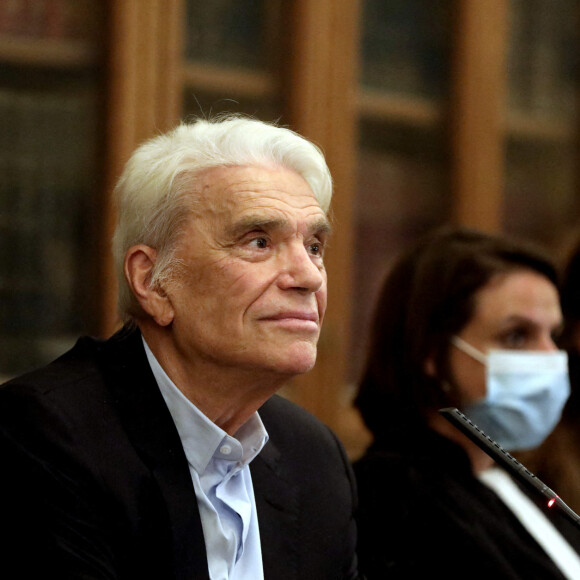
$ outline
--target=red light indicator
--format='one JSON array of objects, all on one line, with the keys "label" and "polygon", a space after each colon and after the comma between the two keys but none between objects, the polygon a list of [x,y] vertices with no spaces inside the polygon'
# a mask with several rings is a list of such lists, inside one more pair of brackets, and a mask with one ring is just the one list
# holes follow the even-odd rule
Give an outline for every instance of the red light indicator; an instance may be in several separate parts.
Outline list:
[{"label": "red light indicator", "polygon": [[555,503],[557,498],[553,498],[548,501],[548,506],[549,508],[553,507],[553,506]]}]

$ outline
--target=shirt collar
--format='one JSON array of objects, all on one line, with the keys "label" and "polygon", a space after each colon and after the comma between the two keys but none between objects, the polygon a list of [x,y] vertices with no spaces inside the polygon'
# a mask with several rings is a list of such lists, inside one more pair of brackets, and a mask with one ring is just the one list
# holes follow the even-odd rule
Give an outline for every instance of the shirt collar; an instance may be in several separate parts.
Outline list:
[{"label": "shirt collar", "polygon": [[[221,458],[239,462],[241,466],[249,464],[259,453],[268,440],[268,434],[257,411],[239,428],[234,437],[229,435],[214,423],[191,402],[172,381],[162,367],[143,338],[143,343],[148,360],[157,383],[174,421],[188,460],[191,465],[199,474],[203,473],[214,455]],[[224,446],[230,449],[226,456],[223,452]]]}]

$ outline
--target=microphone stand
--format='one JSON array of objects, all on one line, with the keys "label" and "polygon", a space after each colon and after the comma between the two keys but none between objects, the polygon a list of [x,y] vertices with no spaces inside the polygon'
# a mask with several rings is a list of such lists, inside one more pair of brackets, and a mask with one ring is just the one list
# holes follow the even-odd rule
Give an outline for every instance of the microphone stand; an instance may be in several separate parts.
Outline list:
[{"label": "microphone stand", "polygon": [[546,498],[548,508],[557,508],[576,526],[580,527],[580,516],[573,511],[560,497],[490,437],[481,430],[466,416],[457,409],[451,407],[438,410],[440,414],[491,457],[497,463],[503,467],[519,481],[528,487],[539,493]]}]

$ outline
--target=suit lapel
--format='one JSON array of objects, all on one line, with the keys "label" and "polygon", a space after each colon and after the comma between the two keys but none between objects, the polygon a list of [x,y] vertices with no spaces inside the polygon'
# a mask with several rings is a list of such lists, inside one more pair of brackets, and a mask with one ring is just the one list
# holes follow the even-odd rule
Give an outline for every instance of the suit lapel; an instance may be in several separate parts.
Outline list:
[{"label": "suit lapel", "polygon": [[[274,443],[270,440],[250,465],[257,508],[265,579],[282,580],[298,580],[299,549],[297,549],[300,544],[298,536],[299,498],[297,487],[285,477],[282,458]],[[260,414],[263,419],[265,407],[261,407]]]},{"label": "suit lapel", "polygon": [[140,332],[124,329],[103,345],[101,365],[119,412],[121,420],[138,454],[150,469],[159,486],[167,507],[171,530],[175,576],[178,580],[209,579],[206,551],[197,503],[186,457],[178,433],[151,371],[143,347]]}]

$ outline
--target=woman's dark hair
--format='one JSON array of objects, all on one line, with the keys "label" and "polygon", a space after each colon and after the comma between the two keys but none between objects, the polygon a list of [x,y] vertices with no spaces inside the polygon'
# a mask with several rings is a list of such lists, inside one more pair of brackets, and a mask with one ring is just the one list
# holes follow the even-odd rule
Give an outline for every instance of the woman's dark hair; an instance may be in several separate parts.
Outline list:
[{"label": "woman's dark hair", "polygon": [[564,410],[564,416],[571,421],[576,421],[580,416],[580,349],[579,345],[580,331],[580,238],[569,255],[562,273],[560,292],[564,324],[563,331],[559,340],[559,346],[568,352],[571,389],[571,395]]},{"label": "woman's dark hair", "polygon": [[562,347],[568,349],[573,347],[580,323],[580,239],[573,249],[563,270],[560,291],[562,310],[564,318],[564,329],[561,339],[561,343]]},{"label": "woman's dark hair", "polygon": [[[399,258],[386,277],[378,300],[373,323],[370,348],[355,404],[361,412],[364,421],[375,437],[424,425],[426,412],[445,406],[458,406],[452,391],[446,392],[440,387],[444,382],[452,383],[449,368],[449,347],[451,337],[461,331],[473,316],[476,293],[488,283],[494,275],[520,269],[530,269],[544,276],[557,286],[557,276],[554,266],[539,250],[521,242],[497,235],[490,235],[463,228],[444,228],[434,231],[422,238]],[[433,360],[436,379],[426,372],[427,359]]]}]

